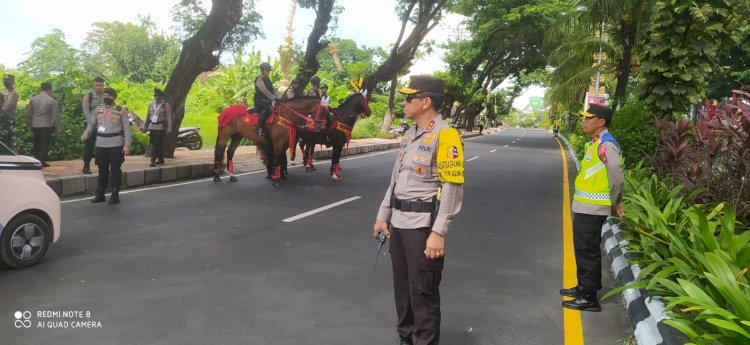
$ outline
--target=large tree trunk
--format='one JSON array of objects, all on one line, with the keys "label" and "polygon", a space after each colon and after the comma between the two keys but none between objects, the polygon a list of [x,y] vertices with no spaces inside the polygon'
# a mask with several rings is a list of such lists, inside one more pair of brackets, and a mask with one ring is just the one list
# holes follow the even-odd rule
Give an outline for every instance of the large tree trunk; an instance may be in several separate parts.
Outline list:
[{"label": "large tree trunk", "polygon": [[[438,23],[447,0],[411,0],[402,19],[402,29],[389,57],[371,74],[365,77],[365,84],[362,89],[368,90],[368,95],[380,82],[389,81],[393,78],[398,76],[398,73],[411,64],[417,50],[424,38]],[[412,12],[417,5],[418,11],[416,21],[413,29],[407,38],[400,44],[407,24]]]},{"label": "large tree trunk", "polygon": [[623,48],[623,53],[622,58],[619,62],[619,74],[615,91],[613,104],[613,108],[617,109],[620,103],[624,101],[627,95],[627,87],[629,79],[629,74],[631,69],[632,55],[636,38],[636,29],[633,23],[629,22],[621,22],[621,33],[622,39],[621,44]]},{"label": "large tree trunk", "polygon": [[171,106],[174,118],[172,132],[165,140],[165,156],[173,159],[178,130],[184,117],[185,109],[185,100],[195,80],[201,73],[214,70],[219,66],[222,43],[225,37],[239,22],[242,15],[243,5],[242,0],[213,0],[211,10],[206,20],[195,35],[184,41],[180,57],[172,73],[165,89],[167,100]]},{"label": "large tree trunk", "polygon": [[311,77],[315,75],[321,67],[316,55],[322,50],[326,48],[330,42],[327,41],[321,42],[321,38],[327,33],[329,24],[332,18],[332,11],[336,0],[317,0],[317,6],[315,7],[316,17],[312,30],[308,38],[307,47],[300,70],[300,77],[302,81],[301,87],[304,89]]},{"label": "large tree trunk", "polygon": [[388,134],[389,130],[394,118],[394,113],[393,113],[396,88],[397,88],[397,77],[394,76],[391,82],[390,88],[388,105],[381,128],[381,133]]}]

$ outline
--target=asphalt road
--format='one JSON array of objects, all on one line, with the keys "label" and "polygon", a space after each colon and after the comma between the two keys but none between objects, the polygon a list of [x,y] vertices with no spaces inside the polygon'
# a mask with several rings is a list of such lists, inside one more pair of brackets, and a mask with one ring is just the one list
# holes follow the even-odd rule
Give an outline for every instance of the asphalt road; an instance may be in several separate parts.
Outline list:
[{"label": "asphalt road", "polygon": [[[91,204],[86,200],[67,200],[63,206],[63,229],[60,242],[51,247],[43,264],[25,270],[0,270],[0,344],[364,344],[397,344],[390,263],[387,252],[381,255],[375,275],[371,276],[377,243],[371,236],[373,221],[386,187],[396,152],[389,151],[351,158],[342,162],[345,180],[337,183],[328,179],[328,164],[318,163],[318,172],[308,173],[293,167],[283,188],[274,189],[261,173],[244,174],[237,183],[202,180],[122,193],[120,205]],[[443,300],[442,343],[457,345],[490,344],[563,344],[565,328],[559,294],[563,273],[562,160],[557,142],[547,133],[540,130],[509,129],[499,133],[465,140],[466,178],[464,206],[446,240],[446,262],[441,289]],[[633,332],[617,297],[604,302],[603,313],[582,313],[585,344],[616,344]],[[15,311],[30,311],[31,328],[15,327]],[[349,202],[290,222],[284,220],[349,198]],[[50,313],[79,310],[83,315],[56,315]],[[613,285],[609,276],[604,289]]]}]

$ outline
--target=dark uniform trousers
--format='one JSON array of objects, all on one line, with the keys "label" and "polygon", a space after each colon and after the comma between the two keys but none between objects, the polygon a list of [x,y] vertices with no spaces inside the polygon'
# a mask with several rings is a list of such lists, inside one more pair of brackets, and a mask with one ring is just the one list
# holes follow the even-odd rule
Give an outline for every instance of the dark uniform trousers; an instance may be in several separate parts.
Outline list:
[{"label": "dark uniform trousers", "polygon": [[427,239],[432,231],[429,227],[415,229],[406,229],[392,228],[390,240],[390,252],[392,264],[395,300],[398,320],[397,327],[398,334],[403,337],[411,337],[416,345],[434,345],[439,344],[440,321],[441,323],[439,285],[441,281],[444,259],[428,260],[424,254]]},{"label": "dark uniform trousers", "polygon": [[601,252],[600,246],[601,242],[601,229],[608,216],[591,215],[579,213],[574,213],[573,226],[573,234],[574,246],[577,270],[577,276],[579,289],[585,293],[595,295],[602,287],[601,279],[602,275]]},{"label": "dark uniform trousers", "polygon": [[150,130],[150,143],[152,147],[152,151],[151,160],[152,163],[159,160],[160,162],[164,160],[164,153],[163,146],[166,133],[166,130]]},{"label": "dark uniform trousers", "polygon": [[98,184],[101,189],[106,189],[109,174],[111,169],[112,175],[112,188],[121,188],[121,182],[122,174],[121,167],[125,159],[123,152],[123,146],[116,147],[97,147],[95,164],[99,167]]},{"label": "dark uniform trousers", "polygon": [[51,141],[52,134],[56,127],[33,127],[32,130],[33,138],[33,142],[32,155],[42,163],[46,163],[50,145]]},{"label": "dark uniform trousers", "polygon": [[258,115],[258,129],[262,128],[265,124],[266,121],[272,110],[272,104],[270,100],[266,102],[256,102],[254,105],[256,111]]},{"label": "dark uniform trousers", "polygon": [[[84,143],[84,147],[83,158],[84,163],[89,164],[94,154],[97,135],[96,131],[93,131],[93,134],[89,136]],[[86,127],[84,125],[84,131]]]}]

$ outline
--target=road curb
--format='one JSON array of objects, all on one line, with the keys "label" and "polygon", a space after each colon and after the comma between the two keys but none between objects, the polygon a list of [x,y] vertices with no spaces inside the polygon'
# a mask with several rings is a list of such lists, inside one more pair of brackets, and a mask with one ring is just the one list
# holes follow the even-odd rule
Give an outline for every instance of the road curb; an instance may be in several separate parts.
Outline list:
[{"label": "road curb", "polygon": [[[122,190],[148,185],[210,177],[213,173],[213,164],[201,161],[188,164],[148,167],[126,170],[122,172]],[[79,175],[77,176],[51,177],[45,179],[48,186],[60,196],[70,196],[94,193],[97,175]],[[394,143],[386,143],[362,145],[348,148],[348,155],[355,155],[398,148],[399,142]],[[236,173],[264,170],[265,166],[259,158],[242,161],[234,161],[234,167]],[[315,152],[315,159],[330,159],[332,155],[332,148],[326,148]]]},{"label": "road curb", "polygon": [[[650,296],[645,289],[627,289],[620,294],[625,302],[627,314],[634,328],[634,335],[638,345],[681,345],[685,343],[685,339],[683,335],[663,322],[669,319],[665,312],[664,304],[659,296]],[[629,260],[635,256],[625,248],[628,243],[619,227],[611,217],[605,223],[602,228],[602,240],[604,244],[604,250],[609,262],[609,266],[619,285],[624,286],[634,282],[641,270],[638,265],[630,264]],[[564,141],[576,164],[576,168],[580,173],[580,163],[575,152],[567,139],[563,134],[557,136]]]}]

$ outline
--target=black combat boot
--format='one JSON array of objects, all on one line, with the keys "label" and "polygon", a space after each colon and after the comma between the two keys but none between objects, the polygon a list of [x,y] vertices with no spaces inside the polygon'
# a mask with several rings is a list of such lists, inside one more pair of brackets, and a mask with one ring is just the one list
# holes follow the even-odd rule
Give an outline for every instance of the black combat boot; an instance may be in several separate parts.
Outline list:
[{"label": "black combat boot", "polygon": [[92,173],[90,169],[90,161],[88,162],[84,162],[84,165],[82,171],[83,174],[92,174]]},{"label": "black combat boot", "polygon": [[119,195],[119,188],[113,188],[112,191],[108,204],[116,204],[120,202]]},{"label": "black combat boot", "polygon": [[97,189],[95,197],[91,200],[91,203],[98,203],[106,201],[105,196],[105,192],[103,188],[98,188],[100,189]]},{"label": "black combat boot", "polygon": [[399,336],[399,341],[400,339],[399,345],[413,345],[412,338],[410,337],[405,337]]},{"label": "black combat boot", "polygon": [[577,297],[579,293],[579,291],[578,286],[575,286],[571,288],[564,288],[559,290],[560,295],[570,297]]},{"label": "black combat boot", "polygon": [[571,309],[585,311],[600,312],[601,308],[595,292],[583,291],[579,290],[579,295],[575,297],[575,299],[568,301],[563,301],[562,306],[566,308]]}]

